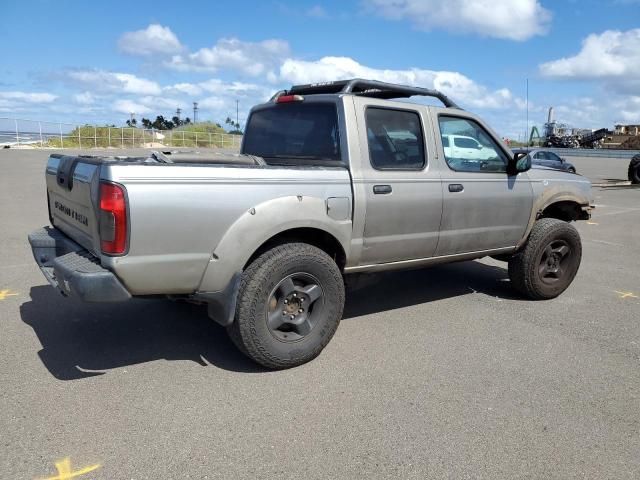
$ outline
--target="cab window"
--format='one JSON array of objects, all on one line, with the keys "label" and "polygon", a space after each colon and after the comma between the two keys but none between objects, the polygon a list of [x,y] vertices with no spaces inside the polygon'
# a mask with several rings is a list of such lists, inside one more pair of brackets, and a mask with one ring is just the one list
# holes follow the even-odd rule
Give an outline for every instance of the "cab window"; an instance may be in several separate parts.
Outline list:
[{"label": "cab window", "polygon": [[481,125],[471,119],[442,115],[439,118],[440,135],[453,137],[453,146],[443,145],[445,159],[451,170],[469,172],[507,172],[508,157],[491,136]]},{"label": "cab window", "polygon": [[419,116],[416,112],[383,108],[368,107],[365,113],[370,162],[375,169],[384,170],[420,170],[425,166],[424,140]]}]

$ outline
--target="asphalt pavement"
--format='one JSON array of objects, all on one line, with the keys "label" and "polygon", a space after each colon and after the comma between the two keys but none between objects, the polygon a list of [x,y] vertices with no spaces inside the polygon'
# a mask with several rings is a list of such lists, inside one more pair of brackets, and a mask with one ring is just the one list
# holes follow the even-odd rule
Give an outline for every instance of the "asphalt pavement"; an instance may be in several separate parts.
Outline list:
[{"label": "asphalt pavement", "polygon": [[[61,296],[50,287],[34,263],[26,237],[29,232],[48,223],[44,174],[47,151],[0,149],[0,479],[69,478],[64,472],[77,473],[79,479],[404,478],[504,479],[640,478],[640,189],[622,185],[595,189],[597,207],[591,221],[576,224],[583,240],[583,262],[573,285],[557,299],[538,302],[523,300],[510,289],[505,263],[487,259],[415,271],[377,274],[367,287],[348,291],[345,316],[333,340],[317,359],[299,368],[275,372],[263,370],[239,353],[202,307],[159,300],[138,300],[117,304],[84,304]],[[627,160],[571,157],[579,172],[601,184],[625,179]]]}]

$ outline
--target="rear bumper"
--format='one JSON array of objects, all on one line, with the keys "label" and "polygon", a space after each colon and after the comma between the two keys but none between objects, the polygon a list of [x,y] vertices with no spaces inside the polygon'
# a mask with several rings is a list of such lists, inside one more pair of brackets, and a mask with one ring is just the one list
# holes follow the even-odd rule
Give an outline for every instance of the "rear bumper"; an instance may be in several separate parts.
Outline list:
[{"label": "rear bumper", "polygon": [[110,271],[102,267],[98,259],[59,230],[52,227],[45,227],[31,233],[28,237],[34,257],[43,274],[52,286],[65,296],[73,296],[87,302],[115,302],[130,299],[131,295],[115,275]]}]

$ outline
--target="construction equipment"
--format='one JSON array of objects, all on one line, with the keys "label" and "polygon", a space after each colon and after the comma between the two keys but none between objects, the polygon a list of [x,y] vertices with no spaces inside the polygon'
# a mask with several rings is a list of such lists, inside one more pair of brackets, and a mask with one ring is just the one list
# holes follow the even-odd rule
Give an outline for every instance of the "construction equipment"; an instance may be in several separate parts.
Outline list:
[{"label": "construction equipment", "polygon": [[[605,128],[594,131],[571,128],[566,124],[559,123],[555,120],[553,107],[549,107],[547,122],[543,125],[544,137],[542,144],[546,147],[563,148],[601,148],[603,141],[610,132]],[[530,139],[529,140],[531,145],[534,135],[534,130],[538,134],[537,128],[533,127],[531,131]]]}]

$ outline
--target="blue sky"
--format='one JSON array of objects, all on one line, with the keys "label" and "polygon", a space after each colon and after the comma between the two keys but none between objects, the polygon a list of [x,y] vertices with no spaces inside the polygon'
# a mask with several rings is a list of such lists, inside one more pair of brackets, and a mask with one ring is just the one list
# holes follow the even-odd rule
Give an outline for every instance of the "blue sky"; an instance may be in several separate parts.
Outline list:
[{"label": "blue sky", "polygon": [[640,123],[640,0],[554,0],[392,0],[328,1],[144,2],[71,2],[5,0],[0,8],[3,60],[0,70],[0,116],[83,123],[123,123],[133,111],[137,118],[173,115],[177,106],[188,112],[192,101],[200,102],[200,118],[221,122],[228,116],[235,116],[235,101],[239,99],[241,124],[250,106],[265,100],[272,92],[293,84],[360,76],[442,89],[462,106],[486,117],[502,135],[514,138],[525,131],[525,79],[529,79],[530,124],[543,124],[548,106],[554,106],[558,120],[577,127],[596,128],[621,123]]}]

